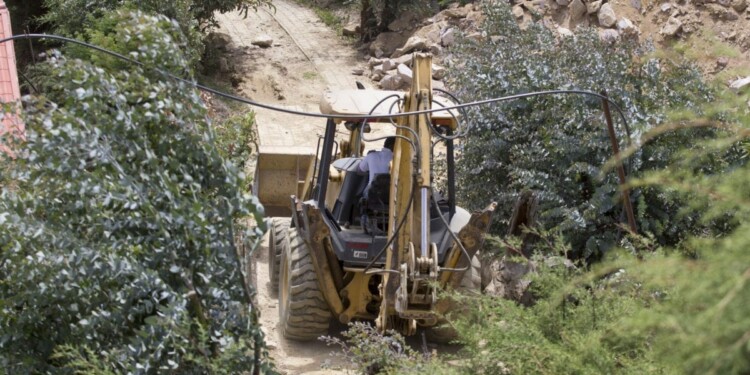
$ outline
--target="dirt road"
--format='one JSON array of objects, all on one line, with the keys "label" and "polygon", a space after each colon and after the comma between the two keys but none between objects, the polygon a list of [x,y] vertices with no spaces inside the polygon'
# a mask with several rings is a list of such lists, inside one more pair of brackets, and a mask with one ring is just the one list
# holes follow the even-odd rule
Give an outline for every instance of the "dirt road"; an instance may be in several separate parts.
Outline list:
[{"label": "dirt road", "polygon": [[[273,0],[277,11],[262,9],[255,13],[249,11],[247,19],[237,13],[219,15],[220,31],[231,36],[235,68],[241,75],[242,81],[238,88],[242,95],[261,102],[304,111],[318,112],[318,101],[326,88],[355,88],[355,81],[360,80],[369,85],[369,80],[351,75],[351,69],[364,63],[356,54],[356,50],[333,31],[324,25],[312,11],[286,0]],[[329,374],[346,373],[341,370],[322,370],[321,366],[326,363],[335,368],[344,369],[346,365],[342,359],[329,355],[336,348],[329,348],[322,342],[299,343],[285,340],[277,334],[278,316],[278,300],[269,296],[268,283],[267,251],[264,247],[258,253],[257,278],[261,319],[270,347],[270,353],[281,372],[289,374]],[[291,115],[255,108],[261,146],[315,147],[325,125],[325,120]],[[252,45],[253,40],[265,34],[274,40],[271,48],[259,48]],[[329,334],[337,335],[346,327],[333,323]]]}]

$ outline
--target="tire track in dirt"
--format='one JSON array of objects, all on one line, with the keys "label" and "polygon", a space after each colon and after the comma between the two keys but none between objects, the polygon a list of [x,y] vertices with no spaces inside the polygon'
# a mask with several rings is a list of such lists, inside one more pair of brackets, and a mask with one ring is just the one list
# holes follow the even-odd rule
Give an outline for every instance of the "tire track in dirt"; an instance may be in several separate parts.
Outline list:
[{"label": "tire track in dirt", "polygon": [[[240,94],[261,102],[301,111],[318,112],[318,101],[326,88],[355,88],[355,77],[350,74],[350,69],[360,63],[355,50],[322,23],[312,11],[297,4],[283,0],[274,0],[276,11],[264,9],[248,13],[247,19],[238,13],[217,15],[220,26],[218,31],[229,35],[233,43],[234,57],[235,70],[241,73],[242,82],[237,88]],[[278,334],[278,300],[269,294],[269,285],[267,239],[264,246],[258,250],[255,267],[258,292],[258,305],[261,312],[260,320],[270,347],[269,353],[283,374],[342,374],[341,370],[324,370],[320,367],[326,363],[335,368],[346,368],[346,363],[340,358],[329,355],[337,348],[327,347],[323,342],[311,342],[303,343],[286,340]],[[261,147],[282,147],[287,151],[315,148],[319,135],[323,134],[325,120],[291,115],[254,107]],[[263,49],[252,46],[251,42],[263,34],[273,38],[275,44],[270,48]],[[328,335],[339,336],[346,327],[333,321]]]}]

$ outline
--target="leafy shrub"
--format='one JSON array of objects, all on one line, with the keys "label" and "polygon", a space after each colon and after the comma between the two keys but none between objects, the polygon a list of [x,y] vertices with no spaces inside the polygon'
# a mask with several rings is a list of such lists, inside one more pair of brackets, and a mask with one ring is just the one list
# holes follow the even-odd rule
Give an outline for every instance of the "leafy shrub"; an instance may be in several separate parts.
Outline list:
[{"label": "leafy shrub", "polygon": [[[556,95],[524,99],[471,109],[467,112],[468,134],[462,145],[458,169],[461,199],[471,208],[479,208],[496,199],[500,205],[494,232],[504,233],[514,204],[520,192],[526,189],[534,190],[539,198],[539,224],[548,229],[559,229],[573,246],[576,257],[589,257],[617,245],[621,237],[619,225],[624,219],[621,214],[616,173],[602,168],[612,154],[599,98]],[[688,65],[649,57],[646,47],[627,40],[611,46],[601,42],[593,30],[578,31],[574,37],[557,37],[538,22],[520,30],[507,4],[496,2],[485,6],[486,19],[482,27],[483,41],[464,40],[455,52],[451,80],[462,100],[468,101],[541,90],[566,89],[605,90],[623,108],[630,123],[634,143],[646,131],[664,122],[670,108],[683,108],[695,112],[700,104],[712,99],[712,94],[697,72]],[[720,232],[732,228],[719,223],[713,226],[700,224],[696,212],[683,212],[684,201],[667,190],[650,187],[633,192],[639,231],[653,235],[662,244],[674,244],[690,233]],[[700,140],[713,137],[717,131],[709,129],[694,129],[663,136],[641,149],[628,160],[630,174],[639,175],[642,171],[662,168],[672,161],[676,151],[684,147],[699,151],[703,146]],[[736,161],[732,155],[718,155],[701,168],[707,173],[718,173]],[[623,127],[616,119],[622,149],[626,139]]]},{"label": "leafy shrub", "polygon": [[7,167],[0,183],[0,366],[10,373],[148,373],[174,371],[185,373],[235,372],[270,366],[263,357],[253,358],[252,352],[262,353],[263,342],[255,311],[248,306],[251,297],[236,237],[244,234],[244,243],[257,245],[263,228],[241,228],[239,219],[252,216],[262,224],[259,202],[244,192],[244,176],[236,166],[224,160],[214,143],[205,108],[196,90],[187,83],[166,79],[147,66],[184,69],[185,58],[171,35],[178,27],[164,17],[137,12],[120,14],[122,33],[145,38],[128,52],[147,63],[146,67],[110,71],[52,52],[42,70],[47,78],[44,95],[25,99],[26,139],[16,141],[17,158],[1,160]]},{"label": "leafy shrub", "polygon": [[234,10],[243,10],[247,12],[250,7],[254,8],[266,4],[271,4],[266,0],[175,0],[169,1],[150,0],[44,0],[44,5],[48,11],[39,20],[50,25],[55,33],[75,37],[81,37],[91,32],[86,30],[104,31],[96,26],[100,20],[116,9],[140,10],[152,15],[161,14],[177,22],[187,41],[182,52],[187,55],[191,67],[196,67],[199,60],[203,53],[203,37],[200,31],[206,27],[212,27],[216,25],[215,12],[225,13]]}]

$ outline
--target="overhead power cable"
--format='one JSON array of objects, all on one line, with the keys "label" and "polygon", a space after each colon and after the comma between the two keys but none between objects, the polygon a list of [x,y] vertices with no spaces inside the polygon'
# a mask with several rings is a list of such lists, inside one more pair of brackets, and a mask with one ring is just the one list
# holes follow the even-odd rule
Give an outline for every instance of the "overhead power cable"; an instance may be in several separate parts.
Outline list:
[{"label": "overhead power cable", "polygon": [[[392,118],[445,111],[460,110],[470,107],[545,95],[570,94],[594,97],[609,102],[617,111],[630,141],[630,129],[622,108],[608,97],[592,91],[570,89],[572,90],[549,90],[517,94],[464,103],[460,103],[456,105],[417,111],[394,114],[388,114],[387,117]],[[194,81],[177,76],[163,69],[156,67],[152,69],[165,76],[218,96],[253,106],[279,112],[295,115],[318,118],[333,118],[342,116],[329,115],[318,113],[300,111],[274,106],[231,94],[202,85]],[[50,34],[21,34],[1,39],[0,44],[15,40],[47,39],[60,41],[67,43],[75,44],[101,52],[121,60],[143,67],[145,64],[116,52],[76,39]],[[346,115],[347,119],[354,120],[366,120],[373,117],[369,115]]]}]

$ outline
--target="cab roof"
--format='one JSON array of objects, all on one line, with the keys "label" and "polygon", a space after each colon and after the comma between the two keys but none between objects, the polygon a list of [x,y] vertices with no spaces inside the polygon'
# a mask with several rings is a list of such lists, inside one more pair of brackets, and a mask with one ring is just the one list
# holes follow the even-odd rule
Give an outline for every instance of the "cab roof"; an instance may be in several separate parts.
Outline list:
[{"label": "cab roof", "polygon": [[[355,116],[368,115],[373,108],[377,105],[369,122],[389,122],[397,118],[389,116],[398,113],[397,101],[403,99],[406,93],[401,91],[369,90],[329,90],[324,93],[320,103],[320,110],[322,114],[333,115],[336,122],[347,121],[357,122],[361,120],[348,116]],[[458,110],[451,110],[431,113],[432,122],[437,125],[444,125],[455,127],[458,116]],[[433,108],[452,106],[456,104],[441,97],[433,97]]]}]

